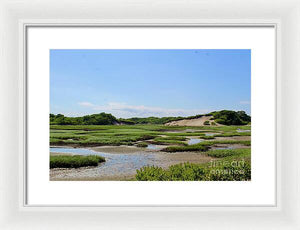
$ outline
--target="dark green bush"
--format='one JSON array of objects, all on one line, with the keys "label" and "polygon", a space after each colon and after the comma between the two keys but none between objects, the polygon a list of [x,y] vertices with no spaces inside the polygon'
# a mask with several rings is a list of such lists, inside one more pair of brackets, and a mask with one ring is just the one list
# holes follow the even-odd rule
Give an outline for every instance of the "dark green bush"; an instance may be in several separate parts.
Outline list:
[{"label": "dark green bush", "polygon": [[212,115],[217,123],[225,125],[244,125],[248,124],[251,120],[251,117],[247,115],[244,111],[239,111],[237,112],[229,110],[222,110],[220,111],[216,111],[209,114]]},{"label": "dark green bush", "polygon": [[206,121],[202,124],[206,125],[210,125],[210,122],[208,121]]},{"label": "dark green bush", "polygon": [[118,121],[113,115],[109,114],[103,112],[103,113],[88,115],[81,117],[65,117],[65,116],[61,114],[53,115],[55,114],[50,114],[50,124],[55,125],[113,125],[117,123],[118,123]]}]

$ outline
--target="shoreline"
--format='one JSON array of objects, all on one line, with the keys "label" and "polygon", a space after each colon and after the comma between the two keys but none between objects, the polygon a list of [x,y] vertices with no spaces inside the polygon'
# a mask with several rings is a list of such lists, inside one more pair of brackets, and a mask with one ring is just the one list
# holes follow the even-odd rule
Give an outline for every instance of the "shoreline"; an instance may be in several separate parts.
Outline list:
[{"label": "shoreline", "polygon": [[[136,170],[142,168],[131,168],[131,164],[125,161],[123,166],[121,168],[117,165],[113,166],[111,164],[111,157],[106,157],[107,161],[98,165],[94,167],[68,168],[60,168],[50,169],[50,181],[61,181],[65,180],[70,181],[89,181],[87,180],[96,181],[106,181],[110,180],[113,181],[134,180],[135,178]],[[214,158],[198,152],[180,152],[170,153],[159,151],[154,151],[150,150],[146,151],[137,150],[130,148],[131,149],[129,153],[119,152],[120,153],[106,153],[112,156],[116,154],[120,154],[124,156],[128,159],[132,156],[134,158],[139,156],[143,156],[148,163],[146,165],[152,166],[152,165],[160,167],[167,169],[169,166],[177,164],[186,162],[195,163],[207,163],[216,158]],[[93,151],[103,152],[103,147]],[[120,152],[124,147],[119,147]],[[108,149],[109,151],[113,151],[113,149]],[[120,157],[116,155],[117,158]]]}]

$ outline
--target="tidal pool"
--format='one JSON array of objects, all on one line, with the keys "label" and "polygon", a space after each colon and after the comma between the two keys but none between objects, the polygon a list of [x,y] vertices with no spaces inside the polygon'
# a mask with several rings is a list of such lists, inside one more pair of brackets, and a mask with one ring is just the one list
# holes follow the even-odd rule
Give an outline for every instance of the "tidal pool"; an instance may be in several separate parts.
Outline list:
[{"label": "tidal pool", "polygon": [[204,140],[192,138],[188,140],[188,145],[198,144],[199,143],[203,141]]},{"label": "tidal pool", "polygon": [[241,133],[246,132],[251,132],[251,130],[247,130],[237,129],[236,131]]},{"label": "tidal pool", "polygon": [[145,148],[148,149],[153,150],[157,150],[160,148],[156,145],[150,144]]},{"label": "tidal pool", "polygon": [[[100,164],[96,167],[92,167],[88,169],[82,170],[78,176],[78,171],[73,177],[86,177],[107,176],[135,174],[136,170],[148,165],[153,165],[155,162],[155,154],[141,152],[134,154],[124,154],[106,153],[95,151],[85,148],[60,148],[50,147],[50,152],[55,153],[67,153],[75,155],[97,155],[105,157],[106,162]],[[72,177],[71,173],[66,172],[70,178],[70,176]]]},{"label": "tidal pool", "polygon": [[213,136],[219,133],[205,133],[206,136]]}]

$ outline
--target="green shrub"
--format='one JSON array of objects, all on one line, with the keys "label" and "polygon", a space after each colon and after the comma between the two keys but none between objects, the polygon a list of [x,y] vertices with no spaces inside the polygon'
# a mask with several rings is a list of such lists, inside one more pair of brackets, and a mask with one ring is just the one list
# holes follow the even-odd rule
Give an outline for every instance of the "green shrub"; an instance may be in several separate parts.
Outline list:
[{"label": "green shrub", "polygon": [[83,156],[81,155],[59,155],[57,156],[50,156],[50,168],[76,168],[88,166],[96,166],[101,162],[105,162],[105,158],[100,156],[94,155]]},{"label": "green shrub", "polygon": [[210,122],[208,121],[206,121],[202,124],[206,125],[210,125]]},{"label": "green shrub", "polygon": [[213,165],[213,164],[209,167],[198,164],[186,163],[174,165],[171,166],[167,169],[162,169],[161,167],[151,166],[146,166],[137,171],[136,178],[139,181],[242,181],[251,180],[251,165],[249,161],[241,161],[236,164],[228,163],[230,164],[216,164],[217,166]]},{"label": "green shrub", "polygon": [[217,123],[225,125],[245,125],[251,122],[251,117],[248,115],[243,111],[238,111],[238,112],[227,110],[223,110],[219,111],[216,111],[209,114],[212,115]]},{"label": "green shrub", "polygon": [[179,164],[170,166],[167,172],[170,181],[191,181],[204,180],[208,179],[207,176],[206,170],[201,165],[193,164],[186,162],[188,163]]},{"label": "green shrub", "polygon": [[150,181],[155,180],[160,181],[164,181],[168,180],[168,177],[165,170],[164,171],[161,167],[151,166],[146,166],[137,171],[136,178],[136,179],[140,181]]},{"label": "green shrub", "polygon": [[103,113],[88,115],[81,117],[65,117],[65,116],[61,114],[53,115],[55,114],[50,114],[50,124],[63,125],[113,125],[117,123],[118,123],[118,121],[113,115],[102,112]]}]

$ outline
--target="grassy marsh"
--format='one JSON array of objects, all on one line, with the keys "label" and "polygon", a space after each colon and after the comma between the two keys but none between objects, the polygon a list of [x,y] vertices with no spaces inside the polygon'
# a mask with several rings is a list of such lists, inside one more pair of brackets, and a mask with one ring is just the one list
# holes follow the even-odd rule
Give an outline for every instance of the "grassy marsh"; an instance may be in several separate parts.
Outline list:
[{"label": "grassy marsh", "polygon": [[[91,147],[99,146],[114,148],[129,148],[129,146],[134,149],[138,146],[136,154],[144,153],[153,154],[153,150],[160,157],[165,154],[169,154],[170,160],[173,156],[177,158],[179,153],[186,156],[184,161],[180,160],[169,165],[167,168],[155,165],[144,166],[138,170],[135,176],[136,180],[251,180],[251,139],[251,126],[200,126],[195,127],[183,126],[170,126],[147,124],[149,125],[50,125],[50,146]],[[87,166],[98,166],[99,163],[105,161],[103,157],[88,155],[90,156],[50,156],[50,168],[75,168]],[[226,164],[223,162],[235,162],[242,161],[243,165],[238,167]],[[203,140],[200,143],[188,145],[190,138]],[[152,144],[161,146],[158,149],[142,150]],[[202,162],[197,161],[199,155],[199,158],[213,159],[213,162],[207,163],[209,161]],[[215,149],[216,147],[233,146],[238,149]],[[187,159],[191,160],[190,154],[193,155],[193,163],[189,163]],[[236,171],[241,172],[237,174],[231,173]],[[245,137],[243,139],[233,137]]]},{"label": "grassy marsh", "polygon": [[[50,145],[59,145],[82,146],[98,146],[109,145],[113,146],[124,145],[134,145],[141,141],[147,141],[158,144],[175,145],[185,145],[184,141],[185,141],[187,137],[200,137],[203,139],[214,139],[214,137],[220,137],[243,136],[252,135],[248,132],[237,132],[237,129],[244,130],[250,130],[250,126],[220,126],[212,127],[208,126],[198,127],[190,127],[182,126],[184,127],[175,126],[177,127],[158,125],[122,125],[118,126],[114,125],[50,125]],[[218,133],[211,136],[206,136],[205,133]]]},{"label": "grassy marsh", "polygon": [[226,145],[238,144],[248,146],[252,145],[251,144],[251,142],[249,141],[229,140],[219,140],[215,141],[204,141],[197,144],[192,145],[188,146],[171,146],[167,147],[161,151],[172,152],[176,152],[193,151],[207,151],[209,148],[218,144],[228,144]]}]

